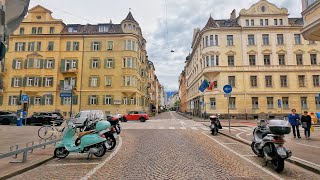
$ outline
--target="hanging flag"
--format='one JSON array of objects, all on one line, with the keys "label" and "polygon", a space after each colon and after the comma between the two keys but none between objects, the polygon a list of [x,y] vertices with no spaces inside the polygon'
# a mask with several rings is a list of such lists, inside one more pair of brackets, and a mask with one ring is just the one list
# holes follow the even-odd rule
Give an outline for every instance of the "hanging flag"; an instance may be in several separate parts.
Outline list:
[{"label": "hanging flag", "polygon": [[209,82],[206,80],[204,80],[199,88],[199,91],[204,92],[209,86]]},{"label": "hanging flag", "polygon": [[207,89],[208,90],[212,90],[214,85],[215,85],[215,81],[212,81]]}]

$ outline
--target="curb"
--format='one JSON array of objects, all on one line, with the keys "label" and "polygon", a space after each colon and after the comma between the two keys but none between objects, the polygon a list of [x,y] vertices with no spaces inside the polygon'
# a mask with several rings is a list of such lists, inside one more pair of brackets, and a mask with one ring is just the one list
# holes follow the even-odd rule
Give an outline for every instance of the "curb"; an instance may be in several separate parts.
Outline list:
[{"label": "curb", "polygon": [[[289,158],[290,159],[286,159],[287,162],[291,163],[303,168],[308,170],[317,174],[320,174],[320,169],[315,168],[313,167],[300,162]],[[219,132],[221,135],[222,133],[222,135],[237,141],[246,145],[252,146],[250,145],[252,144],[243,141],[239,139],[232,136],[228,135],[224,133]]]},{"label": "curb", "polygon": [[3,180],[8,179],[23,173],[33,169],[45,163],[54,159],[54,157],[49,157],[51,158],[48,158],[34,164],[19,170],[7,175],[0,177],[0,180]]}]

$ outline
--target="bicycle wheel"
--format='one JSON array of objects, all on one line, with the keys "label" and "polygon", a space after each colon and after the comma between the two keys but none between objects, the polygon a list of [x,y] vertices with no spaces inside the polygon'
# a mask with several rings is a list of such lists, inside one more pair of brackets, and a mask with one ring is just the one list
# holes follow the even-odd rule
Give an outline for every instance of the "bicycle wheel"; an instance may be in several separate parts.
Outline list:
[{"label": "bicycle wheel", "polygon": [[53,135],[54,130],[53,127],[49,126],[42,126],[38,131],[38,136],[42,139],[48,139],[52,137]]}]

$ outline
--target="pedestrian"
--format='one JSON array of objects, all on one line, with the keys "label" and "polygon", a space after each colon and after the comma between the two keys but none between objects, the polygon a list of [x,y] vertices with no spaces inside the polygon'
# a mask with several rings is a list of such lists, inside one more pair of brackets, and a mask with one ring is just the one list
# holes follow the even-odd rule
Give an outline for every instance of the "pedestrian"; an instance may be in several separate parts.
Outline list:
[{"label": "pedestrian", "polygon": [[304,113],[301,117],[301,120],[302,126],[304,129],[305,137],[306,139],[310,139],[310,129],[312,124],[312,120],[310,114],[309,116],[307,111],[304,111]]},{"label": "pedestrian", "polygon": [[302,138],[300,136],[299,126],[300,124],[300,118],[298,114],[296,114],[296,109],[292,109],[291,112],[293,113],[289,114],[288,119],[290,124],[291,124],[293,131],[294,138],[296,138],[298,135],[298,138]]}]

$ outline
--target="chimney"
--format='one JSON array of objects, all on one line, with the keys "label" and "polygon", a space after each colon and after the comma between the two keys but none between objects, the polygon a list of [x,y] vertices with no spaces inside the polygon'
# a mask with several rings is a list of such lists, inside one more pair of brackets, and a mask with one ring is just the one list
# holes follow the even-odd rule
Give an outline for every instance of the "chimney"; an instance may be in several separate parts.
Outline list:
[{"label": "chimney", "polygon": [[236,10],[234,9],[230,15],[230,19],[232,20],[236,20]]},{"label": "chimney", "polygon": [[110,24],[112,24],[112,19],[110,19]]}]

